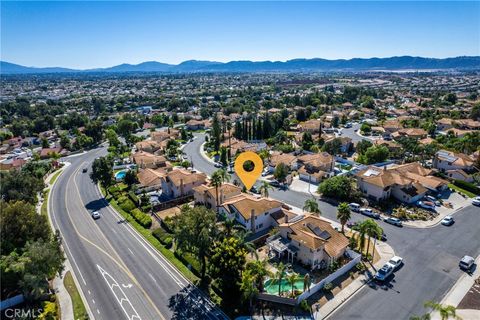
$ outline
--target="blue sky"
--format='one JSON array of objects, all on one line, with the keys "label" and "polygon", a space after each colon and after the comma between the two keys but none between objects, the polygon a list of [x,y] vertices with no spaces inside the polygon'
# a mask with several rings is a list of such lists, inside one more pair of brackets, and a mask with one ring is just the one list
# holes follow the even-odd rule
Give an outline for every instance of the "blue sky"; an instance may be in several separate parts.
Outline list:
[{"label": "blue sky", "polygon": [[152,60],[170,63],[177,63],[189,59],[222,61],[239,60],[282,60],[317,57],[330,59],[360,57],[385,57],[399,55],[408,55],[432,57],[449,57],[463,55],[480,55],[480,1],[466,2],[395,2],[391,1],[361,2],[188,2],[39,2],[1,1],[1,60],[32,66],[59,66],[77,68],[106,67],[122,63],[138,63]]}]

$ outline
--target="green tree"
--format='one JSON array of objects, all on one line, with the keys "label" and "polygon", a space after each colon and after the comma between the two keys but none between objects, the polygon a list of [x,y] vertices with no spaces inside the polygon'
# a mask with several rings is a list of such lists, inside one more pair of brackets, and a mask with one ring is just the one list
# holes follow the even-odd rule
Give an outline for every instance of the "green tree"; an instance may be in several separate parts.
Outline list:
[{"label": "green tree", "polygon": [[439,312],[440,316],[442,320],[446,320],[451,318],[456,319],[462,319],[456,315],[456,309],[454,306],[448,305],[443,305],[439,303],[437,303],[433,301],[428,301],[423,305],[427,308],[431,308],[434,311]]},{"label": "green tree", "polygon": [[365,153],[367,149],[374,145],[369,140],[363,139],[357,143],[356,148],[357,153],[360,155]]},{"label": "green tree", "polygon": [[448,93],[448,94],[444,96],[444,100],[447,102],[451,105],[455,104],[457,101],[457,95],[456,97],[455,93]]},{"label": "green tree", "polygon": [[288,275],[287,276],[287,280],[289,283],[291,287],[291,297],[293,298],[295,295],[295,286],[294,288],[295,283],[298,279],[298,275],[294,272]]},{"label": "green tree", "polygon": [[304,204],[303,209],[305,211],[313,213],[317,215],[321,215],[321,211],[319,207],[318,203],[315,198],[309,198],[311,199],[307,199]]},{"label": "green tree", "polygon": [[360,224],[359,228],[368,238],[366,253],[368,257],[369,252],[371,237],[378,238],[380,238],[383,233],[383,229],[372,219],[367,219],[360,223]]},{"label": "green tree", "polygon": [[221,129],[219,121],[217,116],[215,115],[213,119],[212,128],[212,138],[214,151],[218,151],[217,152],[220,150],[221,134]]},{"label": "green tree", "polygon": [[335,176],[325,180],[320,184],[318,188],[318,192],[324,196],[334,198],[340,200],[355,200],[357,192],[353,185],[353,181],[348,177],[344,175],[338,175],[340,176]]},{"label": "green tree", "polygon": [[371,126],[367,123],[365,122],[361,125],[360,130],[363,134],[369,134],[371,131]]},{"label": "green tree", "polygon": [[137,174],[135,170],[127,170],[124,177],[123,182],[128,185],[129,188],[132,188],[131,187],[139,182],[137,176]]},{"label": "green tree", "polygon": [[219,210],[220,202],[218,189],[222,186],[223,182],[222,175],[221,177],[221,172],[218,170],[214,172],[211,177],[211,184],[214,188],[215,186],[216,198],[216,211],[218,214]]},{"label": "green tree", "polygon": [[214,244],[209,263],[210,274],[215,280],[217,282],[222,293],[222,305],[227,308],[234,308],[240,293],[241,274],[245,265],[247,253],[243,246],[237,238],[233,237],[229,238],[225,238],[221,241]]},{"label": "green tree", "polygon": [[274,171],[274,176],[276,180],[280,182],[284,182],[288,174],[288,168],[285,164],[281,162],[276,167]]},{"label": "green tree", "polygon": [[342,230],[341,228],[342,233],[344,233],[344,227],[345,225],[351,217],[351,211],[347,202],[341,202],[337,208],[337,220],[338,218],[342,226]]},{"label": "green tree", "polygon": [[335,138],[331,140],[324,143],[321,150],[328,153],[332,155],[336,155],[341,153],[341,149],[342,143],[341,139],[337,138]]},{"label": "green tree", "polygon": [[267,181],[262,181],[259,188],[259,191],[262,196],[267,198],[268,196],[269,198],[269,190],[273,188],[272,187]]},{"label": "green tree", "polygon": [[92,165],[92,170],[90,174],[91,180],[95,183],[100,183],[106,189],[108,193],[108,187],[114,184],[113,170],[113,166],[111,161],[106,157],[102,157],[95,159]]},{"label": "green tree", "polygon": [[116,132],[112,129],[107,129],[105,132],[107,138],[110,146],[113,146],[118,148],[120,144],[120,141]]},{"label": "green tree", "polygon": [[207,263],[206,258],[209,254],[213,244],[216,239],[216,216],[215,212],[202,206],[192,208],[186,205],[181,208],[181,213],[178,217],[175,222],[174,232],[177,245],[179,249],[185,252],[189,252],[196,255],[201,265],[201,277],[203,281],[205,277]]},{"label": "green tree", "polygon": [[312,136],[310,132],[304,132],[302,136],[302,146],[304,150],[310,151],[314,143],[313,140]]},{"label": "green tree", "polygon": [[372,146],[367,149],[364,154],[361,154],[357,159],[358,162],[365,164],[370,164],[377,163],[385,161],[388,157],[389,155],[389,151],[387,147],[382,145],[377,145],[379,146]]},{"label": "green tree", "polygon": [[222,146],[221,148],[220,146],[220,161],[225,167],[227,164],[227,148]]},{"label": "green tree", "polygon": [[18,200],[23,200],[34,204],[37,200],[37,193],[42,191],[45,185],[43,181],[43,176],[39,177],[32,175],[32,173],[22,169],[21,171],[16,170],[0,172],[0,193],[5,201]]},{"label": "green tree", "polygon": [[1,251],[3,255],[7,255],[16,249],[24,247],[27,242],[42,239],[47,240],[50,236],[50,231],[47,219],[44,215],[38,215],[33,205],[24,201],[17,201],[3,202],[0,202],[0,214],[1,242]]},{"label": "green tree", "polygon": [[276,268],[277,270],[275,274],[275,278],[278,284],[278,294],[280,297],[281,293],[282,281],[284,277],[286,268],[286,266],[281,262],[277,264]]},{"label": "green tree", "polygon": [[480,102],[477,102],[472,108],[470,114],[470,118],[474,120],[479,120],[480,118]]},{"label": "green tree", "polygon": [[249,270],[245,270],[242,274],[240,289],[241,290],[243,299],[249,301],[249,307],[250,311],[252,311],[253,303],[253,299],[258,295],[259,291],[258,287],[255,284],[255,277],[253,272]]}]

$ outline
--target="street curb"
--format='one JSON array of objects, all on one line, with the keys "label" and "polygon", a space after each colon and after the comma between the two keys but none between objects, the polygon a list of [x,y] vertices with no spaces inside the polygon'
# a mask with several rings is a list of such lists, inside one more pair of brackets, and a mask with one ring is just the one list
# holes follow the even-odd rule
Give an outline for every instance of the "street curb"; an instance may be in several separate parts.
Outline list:
[{"label": "street curb", "polygon": [[[95,318],[92,312],[85,296],[78,280],[72,266],[67,254],[62,243],[61,247],[66,259],[65,265],[69,264],[64,271],[69,270],[71,274],[78,291],[81,297],[83,303],[88,314],[89,318],[94,320]],[[53,224],[53,221],[51,217],[50,206],[51,197],[49,193],[47,208],[47,213],[49,222],[51,229],[55,232],[56,230]],[[52,191],[55,184],[56,184],[63,172],[70,164],[69,162],[64,162],[65,166],[61,168],[61,172],[55,181],[49,187],[50,192]],[[63,286],[63,277],[61,280]],[[73,309],[73,300],[72,302],[72,311]],[[70,300],[71,300],[70,294],[69,296]]]},{"label": "street curb", "polygon": [[203,158],[209,162],[213,164],[215,164],[215,162],[207,156],[204,150],[204,146],[206,143],[207,142],[203,142],[200,146],[200,153]]},{"label": "street curb", "polygon": [[[439,220],[439,221],[431,225],[425,226],[424,227],[416,226],[408,224],[404,224],[404,226],[417,229],[426,229],[433,228],[441,224],[441,220]],[[453,211],[452,213],[448,214],[448,215],[452,216],[462,209],[463,209],[468,205],[463,205],[465,206],[461,206]]]}]

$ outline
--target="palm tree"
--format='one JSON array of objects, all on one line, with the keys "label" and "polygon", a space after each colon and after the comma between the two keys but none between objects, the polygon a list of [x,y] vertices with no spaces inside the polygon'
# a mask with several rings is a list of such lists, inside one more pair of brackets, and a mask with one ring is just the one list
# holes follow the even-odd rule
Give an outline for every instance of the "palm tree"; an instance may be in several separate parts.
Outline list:
[{"label": "palm tree", "polygon": [[446,320],[451,318],[456,319],[462,319],[456,315],[456,309],[454,306],[448,305],[443,305],[439,303],[437,303],[433,301],[428,301],[423,305],[427,308],[431,308],[434,312],[435,311],[439,312],[441,319],[442,320]]},{"label": "palm tree", "polygon": [[267,276],[272,276],[272,274],[267,268],[267,263],[268,263],[266,259],[262,260],[257,260],[248,262],[245,269],[246,271],[250,271],[254,277],[256,285],[259,289],[261,292],[263,289],[264,281]]},{"label": "palm tree", "polygon": [[315,198],[310,198],[312,199],[307,199],[304,204],[303,210],[309,212],[314,213],[318,215],[321,215],[321,210],[320,212],[319,206]]},{"label": "palm tree", "polygon": [[279,291],[278,289],[278,294],[280,297],[281,293],[281,285],[284,274],[286,267],[281,261],[277,266],[277,271],[275,274],[275,278],[277,279],[278,283]]},{"label": "palm tree", "polygon": [[227,170],[223,169],[219,169],[216,171],[214,171],[219,173],[217,174],[221,177],[222,181],[223,182],[227,182],[229,181],[231,177],[229,173],[228,174]]},{"label": "palm tree", "polygon": [[221,187],[222,183],[223,183],[222,178],[220,174],[221,174],[219,170],[218,170],[214,172],[211,177],[211,185],[215,187],[216,195],[216,211],[218,215],[219,209],[219,205],[220,205],[219,201],[219,197],[218,188]]},{"label": "palm tree", "polygon": [[344,226],[348,221],[351,217],[351,213],[350,208],[348,204],[344,202],[340,203],[337,209],[337,220],[338,218],[342,226],[342,230],[341,228],[342,233],[344,233]]},{"label": "palm tree", "polygon": [[430,320],[431,318],[430,314],[426,313],[428,314],[426,314],[419,316],[414,316],[410,317],[410,320]]},{"label": "palm tree", "polygon": [[360,251],[361,254],[363,254],[363,252],[365,244],[366,232],[366,228],[362,221],[358,226],[358,244]]},{"label": "palm tree", "polygon": [[251,312],[253,304],[253,299],[259,292],[259,291],[255,283],[255,275],[249,270],[247,270],[243,272],[242,276],[242,280],[240,286],[241,291],[242,291],[244,298],[249,300],[249,306]]},{"label": "palm tree", "polygon": [[296,273],[292,273],[287,276],[287,281],[290,283],[291,287],[291,291],[292,299],[294,296],[294,287],[295,283],[297,280],[297,275]]},{"label": "palm tree", "polygon": [[383,233],[383,229],[372,219],[367,219],[361,223],[362,227],[361,227],[364,231],[367,236],[368,236],[367,248],[366,252],[368,256],[371,237],[380,238]]},{"label": "palm tree", "polygon": [[259,191],[263,197],[268,197],[269,195],[269,189],[272,189],[272,186],[266,181],[262,181],[262,182],[259,188]]}]

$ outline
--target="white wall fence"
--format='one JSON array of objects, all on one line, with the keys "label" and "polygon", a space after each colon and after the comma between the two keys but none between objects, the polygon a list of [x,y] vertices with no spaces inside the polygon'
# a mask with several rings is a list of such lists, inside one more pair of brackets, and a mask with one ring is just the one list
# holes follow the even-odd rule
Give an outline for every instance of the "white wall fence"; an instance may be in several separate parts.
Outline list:
[{"label": "white wall fence", "polygon": [[325,284],[333,281],[353,268],[356,264],[360,262],[361,258],[361,255],[347,248],[347,252],[350,257],[352,257],[352,260],[328,276],[317,283],[312,285],[309,289],[297,297],[297,303],[298,303],[312,295],[322,289]]},{"label": "white wall fence", "polygon": [[347,253],[352,259],[352,260],[319,282],[312,285],[310,288],[294,299],[292,298],[281,297],[277,295],[262,293],[258,294],[258,299],[266,301],[291,305],[299,304],[300,302],[314,294],[323,288],[326,283],[333,282],[337,278],[341,276],[351,270],[361,259],[361,255],[347,248]]}]

